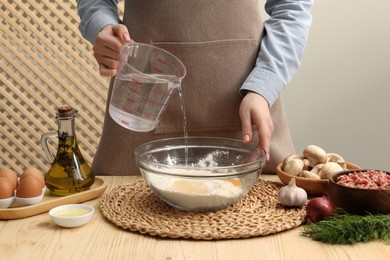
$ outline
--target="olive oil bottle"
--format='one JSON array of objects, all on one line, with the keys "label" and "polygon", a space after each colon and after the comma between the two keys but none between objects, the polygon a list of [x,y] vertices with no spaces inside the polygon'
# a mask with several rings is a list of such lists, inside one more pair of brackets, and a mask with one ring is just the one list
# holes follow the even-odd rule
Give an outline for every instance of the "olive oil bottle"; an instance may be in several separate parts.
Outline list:
[{"label": "olive oil bottle", "polygon": [[[46,173],[45,178],[46,187],[49,189],[52,194],[62,196],[81,192],[89,189],[95,181],[95,177],[90,167],[84,159],[78,146],[75,131],[75,119],[78,111],[69,106],[65,106],[57,108],[57,119],[58,131],[49,132],[43,135],[41,142],[46,155],[51,163],[51,169]],[[56,156],[53,158],[48,146],[48,138],[54,136],[58,136],[58,146]]]}]

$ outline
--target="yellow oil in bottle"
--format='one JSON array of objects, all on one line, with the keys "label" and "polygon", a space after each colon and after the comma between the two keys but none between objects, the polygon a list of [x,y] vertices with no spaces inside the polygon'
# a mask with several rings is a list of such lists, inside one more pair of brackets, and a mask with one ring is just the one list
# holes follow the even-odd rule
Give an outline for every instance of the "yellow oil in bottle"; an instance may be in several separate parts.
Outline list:
[{"label": "yellow oil in bottle", "polygon": [[89,189],[94,182],[94,177],[91,169],[82,156],[77,144],[76,138],[73,136],[60,137],[59,138],[59,149],[55,158],[52,164],[52,168],[48,172],[45,177],[45,182],[48,189],[55,195],[67,195]]},{"label": "yellow oil in bottle", "polygon": [[[58,138],[58,146],[56,155],[52,161],[51,167],[45,176],[45,184],[52,194],[62,196],[81,192],[89,189],[95,181],[95,177],[91,169],[82,155],[78,146],[74,128],[74,121],[77,110],[69,107],[58,108],[57,114],[58,124],[58,132],[56,133]],[[47,138],[54,132],[49,132],[43,139],[42,143],[49,158],[51,157],[47,147]]]}]

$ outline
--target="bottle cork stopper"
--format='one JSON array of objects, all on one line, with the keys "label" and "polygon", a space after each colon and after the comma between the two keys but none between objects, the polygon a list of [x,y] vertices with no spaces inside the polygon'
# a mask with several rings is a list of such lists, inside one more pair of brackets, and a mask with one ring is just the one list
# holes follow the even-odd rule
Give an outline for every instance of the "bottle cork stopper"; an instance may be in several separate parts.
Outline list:
[{"label": "bottle cork stopper", "polygon": [[57,107],[57,114],[60,116],[71,116],[75,114],[76,112],[77,114],[77,110],[76,110],[72,107],[68,105],[64,105],[66,106]]},{"label": "bottle cork stopper", "polygon": [[66,113],[71,111],[74,109],[70,106],[66,105],[67,106],[62,106],[57,108],[58,113]]}]

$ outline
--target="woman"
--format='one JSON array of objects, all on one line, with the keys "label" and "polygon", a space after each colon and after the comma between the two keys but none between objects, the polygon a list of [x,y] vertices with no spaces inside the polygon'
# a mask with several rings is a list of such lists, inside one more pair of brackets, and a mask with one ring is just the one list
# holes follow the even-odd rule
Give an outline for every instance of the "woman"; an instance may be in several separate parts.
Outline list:
[{"label": "woman", "polygon": [[[115,76],[119,60],[119,51],[123,44],[132,40],[145,43],[151,43],[172,53],[184,63],[187,69],[187,74],[182,83],[182,90],[185,98],[188,132],[189,136],[217,136],[243,139],[244,143],[257,142],[267,153],[267,163],[263,172],[273,173],[277,164],[287,155],[295,153],[279,96],[284,88],[298,68],[306,42],[311,21],[310,9],[313,0],[267,0],[265,8],[270,17],[263,25],[259,0],[247,0],[243,1],[221,0],[126,0],[123,24],[118,18],[117,1],[101,0],[78,0],[78,9],[81,20],[80,27],[81,34],[92,43],[95,57],[99,65],[100,74],[104,76]],[[123,128],[116,124],[106,112],[101,140],[91,167],[97,175],[120,175],[139,174],[133,155],[136,146],[152,140],[183,135],[180,104],[177,96],[171,100],[158,126],[154,131],[146,133],[137,133]],[[113,80],[111,81],[107,102],[109,103]]]}]

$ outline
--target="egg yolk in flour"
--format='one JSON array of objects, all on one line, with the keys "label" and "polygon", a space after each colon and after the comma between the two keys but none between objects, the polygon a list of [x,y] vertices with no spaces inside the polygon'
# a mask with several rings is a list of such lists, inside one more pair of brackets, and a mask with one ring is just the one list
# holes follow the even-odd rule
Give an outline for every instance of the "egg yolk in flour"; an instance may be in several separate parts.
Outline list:
[{"label": "egg yolk in flour", "polygon": [[[215,186],[215,182],[211,182],[207,183],[207,181],[199,181],[181,180],[177,180],[173,182],[172,186],[172,190],[183,193],[190,194],[205,195],[209,193],[213,188],[217,188],[213,186]],[[229,179],[225,181],[230,183],[235,187],[240,187],[241,183],[239,179]],[[213,183],[213,185],[209,184]]]}]

